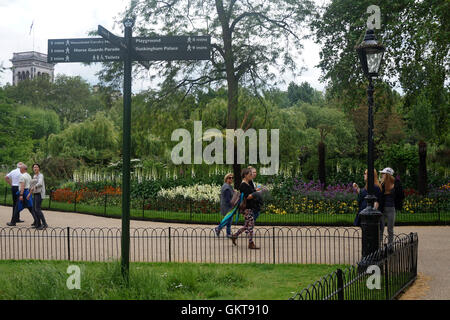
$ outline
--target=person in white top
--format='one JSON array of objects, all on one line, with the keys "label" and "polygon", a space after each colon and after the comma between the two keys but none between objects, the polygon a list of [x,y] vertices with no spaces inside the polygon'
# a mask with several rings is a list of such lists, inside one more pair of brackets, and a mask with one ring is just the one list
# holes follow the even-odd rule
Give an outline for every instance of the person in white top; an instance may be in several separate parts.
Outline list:
[{"label": "person in white top", "polygon": [[[17,204],[18,198],[19,184],[19,180],[21,175],[20,168],[23,164],[22,162],[18,162],[17,164],[17,168],[9,172],[5,177],[6,182],[11,186],[12,200],[13,198],[12,214],[14,214],[14,211]],[[18,222],[25,222],[21,220],[20,219],[20,214],[19,214],[17,223]]]},{"label": "person in white top", "polygon": [[27,208],[30,212],[34,220],[34,225],[38,225],[36,217],[32,209],[32,199],[28,196],[32,178],[27,172],[27,167],[24,163],[20,168],[21,176],[19,179],[19,200],[16,206],[10,223],[7,223],[8,226],[15,226],[18,221],[18,217],[20,212],[23,208]]}]

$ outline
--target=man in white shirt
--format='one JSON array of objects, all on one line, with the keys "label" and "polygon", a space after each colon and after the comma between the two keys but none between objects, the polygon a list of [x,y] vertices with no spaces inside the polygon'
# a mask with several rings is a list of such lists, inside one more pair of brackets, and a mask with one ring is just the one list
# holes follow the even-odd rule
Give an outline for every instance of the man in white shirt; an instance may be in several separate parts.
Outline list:
[{"label": "man in white shirt", "polygon": [[[17,193],[19,190],[19,180],[21,176],[20,168],[23,164],[22,162],[18,162],[17,164],[17,168],[8,173],[5,177],[6,182],[11,186],[11,189],[13,201],[12,214],[14,214],[14,211],[17,204],[18,197]],[[17,223],[18,222],[23,222],[20,218],[20,214],[19,214]]]},{"label": "man in white shirt", "polygon": [[34,220],[34,224],[37,224],[37,220],[35,215],[32,209],[32,198],[27,199],[27,195],[28,196],[32,178],[27,172],[27,166],[23,163],[20,168],[21,176],[19,179],[19,192],[20,192],[18,201],[16,206],[10,223],[7,223],[8,226],[15,226],[19,219],[18,219],[20,211],[24,208],[27,208],[30,212]]}]

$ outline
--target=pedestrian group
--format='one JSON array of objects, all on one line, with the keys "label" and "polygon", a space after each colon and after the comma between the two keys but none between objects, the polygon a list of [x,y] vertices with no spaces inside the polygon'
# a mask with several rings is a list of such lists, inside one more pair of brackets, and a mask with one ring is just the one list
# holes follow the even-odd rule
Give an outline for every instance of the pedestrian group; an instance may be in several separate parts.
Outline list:
[{"label": "pedestrian group", "polygon": [[[217,227],[213,230],[219,237],[222,228],[226,227],[226,235],[236,247],[238,237],[245,231],[248,235],[248,249],[260,249],[255,244],[253,238],[253,231],[256,220],[260,214],[263,202],[261,190],[261,186],[256,186],[254,182],[257,174],[254,167],[243,168],[241,174],[242,182],[238,191],[233,189],[232,185],[233,181],[233,174],[229,173],[224,177],[224,183],[221,189],[220,200],[221,212],[224,217]],[[396,210],[401,210],[403,205],[404,195],[403,189],[399,177],[394,178],[394,170],[388,167],[380,171],[381,175],[381,181],[379,181],[377,172],[374,168],[374,195],[377,199],[374,203],[374,209],[380,211],[382,215],[380,230],[381,235],[383,235],[387,220],[388,243],[392,243],[394,236],[394,229]],[[361,189],[355,182],[352,187],[358,192],[358,212],[354,221],[354,226],[360,226],[360,214],[368,205],[366,198],[368,194],[368,170],[365,170],[364,175],[365,186]],[[236,233],[232,234],[231,228],[232,220],[236,215],[236,223],[240,212],[244,217],[244,224]]]},{"label": "pedestrian group", "polygon": [[42,231],[48,227],[47,223],[41,208],[42,199],[45,198],[45,187],[44,176],[40,171],[40,165],[36,163],[31,167],[34,173],[32,178],[28,172],[28,166],[20,161],[17,165],[17,168],[8,173],[5,177],[6,182],[11,186],[13,204],[11,221],[6,224],[9,226],[16,226],[17,223],[22,223],[25,221],[20,219],[20,214],[23,209],[27,208],[33,219],[32,227]]}]

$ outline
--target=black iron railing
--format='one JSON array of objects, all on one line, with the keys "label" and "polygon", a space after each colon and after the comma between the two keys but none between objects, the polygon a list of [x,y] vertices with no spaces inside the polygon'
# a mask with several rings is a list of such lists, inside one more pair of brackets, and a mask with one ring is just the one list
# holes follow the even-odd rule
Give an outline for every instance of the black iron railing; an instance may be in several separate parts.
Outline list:
[{"label": "black iron railing", "polygon": [[[328,200],[318,200],[306,198],[292,199],[288,201],[266,201],[264,208],[257,221],[257,225],[277,226],[352,226],[357,211],[357,207],[354,201],[345,201],[339,202]],[[195,201],[187,199],[170,200],[157,198],[146,199],[138,198],[131,198],[131,219],[154,221],[203,224],[217,224],[223,217],[220,213],[220,207],[218,203],[205,201]],[[121,218],[121,195],[115,194],[101,194],[97,192],[83,191],[61,191],[55,192],[49,192],[48,197],[43,200],[42,206],[43,210],[50,210],[83,213],[100,216]],[[405,202],[404,210],[396,213],[396,225],[450,225],[450,200],[448,196],[440,196],[432,198],[411,198]],[[11,189],[6,187],[1,202],[5,205],[12,205]],[[242,216],[239,223],[243,223]]]},{"label": "black iron railing", "polygon": [[[259,263],[282,264],[353,264],[361,259],[361,232],[359,228],[317,227],[255,227],[254,240],[260,250],[248,250],[248,238],[243,234],[239,237],[237,246],[233,246],[230,240],[225,237],[223,232],[218,238],[212,228],[167,227],[169,228],[139,228],[130,230],[130,256],[132,261],[151,262],[187,262],[210,263]],[[107,261],[119,259],[121,250],[121,230],[117,228],[48,228],[44,230],[37,230],[30,228],[8,227],[0,227],[0,260],[15,259],[61,260],[84,261]]]},{"label": "black iron railing", "polygon": [[370,255],[363,258],[356,264],[345,269],[339,269],[329,274],[313,284],[294,295],[290,300],[387,300],[394,299],[417,278],[418,238],[417,233],[397,236],[394,242],[390,244],[384,244],[382,248]]}]

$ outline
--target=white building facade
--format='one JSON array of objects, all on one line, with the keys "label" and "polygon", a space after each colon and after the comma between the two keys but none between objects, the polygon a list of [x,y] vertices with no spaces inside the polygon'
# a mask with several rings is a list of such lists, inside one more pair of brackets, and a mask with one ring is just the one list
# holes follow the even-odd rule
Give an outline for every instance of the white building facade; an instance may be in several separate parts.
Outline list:
[{"label": "white building facade", "polygon": [[12,68],[13,85],[17,85],[21,81],[27,79],[33,79],[37,77],[45,77],[53,82],[54,78],[54,64],[47,62],[47,55],[45,54],[33,51],[13,53],[13,57],[10,61],[12,62]]}]

